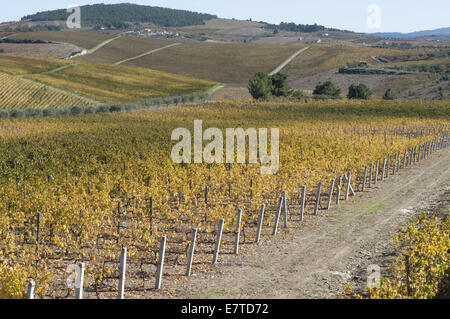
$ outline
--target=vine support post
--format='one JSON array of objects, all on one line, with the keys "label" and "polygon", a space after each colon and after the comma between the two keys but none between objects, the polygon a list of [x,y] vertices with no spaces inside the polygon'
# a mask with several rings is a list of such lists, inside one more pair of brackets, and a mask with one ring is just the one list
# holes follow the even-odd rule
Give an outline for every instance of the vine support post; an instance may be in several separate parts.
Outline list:
[{"label": "vine support post", "polygon": [[195,228],[191,230],[191,241],[189,249],[188,260],[186,274],[186,276],[190,277],[191,273],[193,260],[195,248],[197,235],[198,234],[198,230],[199,229]]},{"label": "vine support post", "polygon": [[275,221],[272,234],[274,237],[277,233],[277,230],[279,222],[279,219],[281,212],[283,204],[283,196],[281,196],[278,202],[278,205],[275,218]]},{"label": "vine support post", "polygon": [[76,299],[83,299],[84,278],[85,268],[85,263],[80,263],[78,267],[79,267],[79,272],[76,284],[76,288],[75,292],[76,296]]},{"label": "vine support post", "polygon": [[[346,177],[347,177],[347,185],[346,189],[345,200],[348,200],[350,192],[351,189],[352,191],[351,184],[351,173],[350,171]],[[353,194],[354,196],[354,191]]]},{"label": "vine support post", "polygon": [[30,280],[28,284],[27,290],[26,299],[34,299],[35,283],[33,280]]},{"label": "vine support post", "polygon": [[379,170],[379,160],[377,160],[376,165],[375,173],[374,184],[376,185],[378,180]]},{"label": "vine support post", "polygon": [[127,248],[123,247],[121,253],[120,257],[119,276],[118,295],[118,299],[124,299],[125,282],[126,278],[126,274],[127,256]]},{"label": "vine support post", "polygon": [[166,247],[167,237],[164,235],[161,239],[160,243],[159,256],[157,267],[156,280],[155,285],[155,289],[158,290],[161,288],[162,276],[163,272],[164,262]]},{"label": "vine support post", "polygon": [[328,197],[327,208],[327,210],[329,210],[331,206],[331,204],[333,193],[335,181],[335,179],[332,179],[330,186]]},{"label": "vine support post", "polygon": [[224,219],[221,219],[219,222],[218,231],[216,241],[215,249],[214,251],[212,264],[216,264],[218,259],[220,248],[221,241],[223,230],[224,223]]},{"label": "vine support post", "polygon": [[257,226],[256,241],[254,242],[259,243],[260,239],[261,233],[264,217],[265,208],[265,204],[262,204],[259,215],[258,220]]},{"label": "vine support post", "polygon": [[387,162],[386,177],[387,178],[389,178],[390,167],[391,157],[390,153],[388,153]]},{"label": "vine support post", "polygon": [[362,185],[362,192],[366,191],[365,190],[367,175],[367,165],[364,170],[363,180]]},{"label": "vine support post", "polygon": [[317,215],[317,212],[319,208],[321,193],[322,186],[322,182],[319,182],[316,195],[316,200],[314,210],[314,215]]},{"label": "vine support post", "polygon": [[306,196],[306,186],[303,186],[302,189],[301,201],[300,208],[300,221],[303,221],[304,217],[305,210]]},{"label": "vine support post", "polygon": [[236,223],[236,228],[234,250],[234,254],[238,254],[239,252],[240,231],[242,220],[242,209],[238,209]]},{"label": "vine support post", "polygon": [[284,224],[283,228],[288,228],[288,213],[287,200],[287,196],[285,191],[283,191],[282,198],[283,196],[283,200],[282,202],[283,208]]}]

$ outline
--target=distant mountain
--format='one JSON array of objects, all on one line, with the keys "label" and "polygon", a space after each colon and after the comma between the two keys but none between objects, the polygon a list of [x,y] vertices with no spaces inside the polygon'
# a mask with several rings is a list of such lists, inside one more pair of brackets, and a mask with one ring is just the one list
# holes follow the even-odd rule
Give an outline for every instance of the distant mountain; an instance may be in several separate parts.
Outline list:
[{"label": "distant mountain", "polygon": [[396,32],[390,33],[372,33],[369,35],[386,38],[397,38],[401,39],[412,38],[430,36],[450,36],[450,27],[446,27],[448,28],[443,28],[432,30],[420,31],[408,33],[400,33]]},{"label": "distant mountain", "polygon": [[[122,4],[114,4],[110,5],[100,4],[81,6],[81,20],[82,26],[94,27],[103,26],[109,27],[124,28],[128,27],[128,23],[151,23],[166,27],[177,27],[195,25],[202,25],[207,21],[218,17],[214,15],[200,13],[183,10],[179,10],[157,7],[124,3]],[[65,8],[51,11],[41,12],[23,17],[22,20],[41,21],[65,21],[70,15]]]}]

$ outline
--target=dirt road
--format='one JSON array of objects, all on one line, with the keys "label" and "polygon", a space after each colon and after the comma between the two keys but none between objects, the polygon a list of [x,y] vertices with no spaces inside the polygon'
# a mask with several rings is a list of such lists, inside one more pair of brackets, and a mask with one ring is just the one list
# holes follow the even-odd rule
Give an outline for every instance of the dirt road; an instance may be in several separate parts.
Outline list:
[{"label": "dirt road", "polygon": [[118,65],[122,64],[126,62],[132,61],[140,58],[160,51],[174,46],[181,45],[181,43],[172,43],[172,44],[146,52],[134,57],[129,58],[113,63],[117,65]]},{"label": "dirt road", "polygon": [[296,52],[281,64],[274,70],[268,74],[271,75],[275,74],[279,72],[295,58],[303,52],[308,49],[310,48],[308,47],[306,47],[301,49]]},{"label": "dirt road", "polygon": [[282,231],[275,237],[271,237],[268,232],[259,245],[252,245],[242,256],[221,255],[214,271],[201,274],[195,274],[189,279],[172,286],[175,297],[184,298],[336,298],[342,294],[342,287],[344,283],[364,289],[367,267],[372,264],[380,264],[382,271],[382,275],[386,275],[386,268],[395,255],[393,235],[411,218],[426,210],[433,209],[440,200],[442,204],[440,210],[448,215],[450,195],[450,151],[446,149],[434,154],[429,158],[401,171],[363,194],[361,193],[347,202],[343,202],[339,208],[334,207],[329,211],[321,210],[319,216],[307,218],[303,223],[291,223],[289,233]]}]

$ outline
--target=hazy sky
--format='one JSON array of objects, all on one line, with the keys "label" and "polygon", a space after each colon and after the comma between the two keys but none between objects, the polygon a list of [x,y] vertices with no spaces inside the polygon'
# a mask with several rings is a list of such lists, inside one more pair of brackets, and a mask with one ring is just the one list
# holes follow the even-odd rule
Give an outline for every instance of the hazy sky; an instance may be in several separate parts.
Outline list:
[{"label": "hazy sky", "polygon": [[[252,19],[258,21],[264,21],[272,23],[278,23],[283,21],[307,24],[319,23],[324,26],[363,32],[408,32],[446,27],[450,26],[449,20],[450,0],[367,0],[268,0],[135,0],[112,1],[104,0],[93,1],[73,0],[29,0],[13,1],[1,0],[0,21],[8,21],[17,20],[25,15],[37,12],[61,8],[66,8],[73,5],[81,5],[99,3],[118,3],[125,2],[181,9],[215,14],[223,18]],[[372,28],[368,26],[367,21],[370,14],[367,10],[370,4],[376,4],[381,10],[378,29],[373,27],[377,25],[372,23]]]}]

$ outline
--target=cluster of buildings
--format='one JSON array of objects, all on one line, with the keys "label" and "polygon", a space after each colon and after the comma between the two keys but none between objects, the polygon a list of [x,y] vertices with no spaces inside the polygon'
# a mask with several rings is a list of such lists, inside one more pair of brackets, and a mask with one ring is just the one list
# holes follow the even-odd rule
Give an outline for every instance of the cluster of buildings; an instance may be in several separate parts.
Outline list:
[{"label": "cluster of buildings", "polygon": [[148,28],[141,30],[129,31],[125,33],[136,36],[153,37],[180,37],[179,33],[163,30],[155,30]]}]

